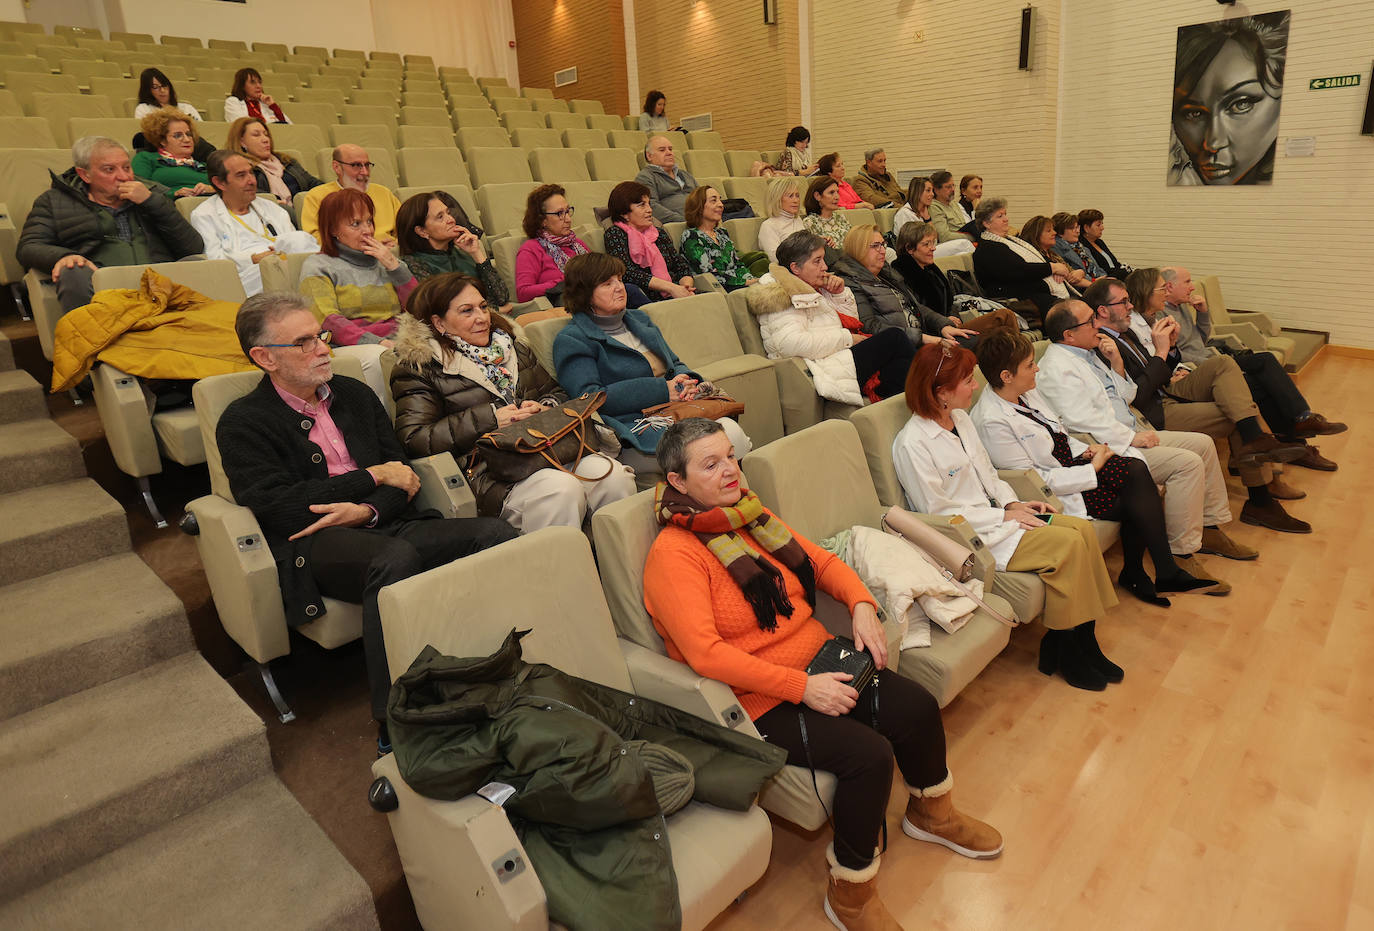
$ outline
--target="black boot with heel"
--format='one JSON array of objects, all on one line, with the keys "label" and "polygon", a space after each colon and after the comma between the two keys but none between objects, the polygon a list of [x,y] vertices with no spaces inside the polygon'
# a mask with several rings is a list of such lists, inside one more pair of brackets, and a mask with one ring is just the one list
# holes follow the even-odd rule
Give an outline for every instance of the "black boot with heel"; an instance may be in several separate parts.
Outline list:
[{"label": "black boot with heel", "polygon": [[1092,661],[1090,656],[1083,648],[1076,634],[1085,624],[1071,630],[1047,630],[1041,642],[1038,669],[1046,675],[1054,675],[1057,671],[1072,687],[1094,691],[1104,691],[1109,680]]}]

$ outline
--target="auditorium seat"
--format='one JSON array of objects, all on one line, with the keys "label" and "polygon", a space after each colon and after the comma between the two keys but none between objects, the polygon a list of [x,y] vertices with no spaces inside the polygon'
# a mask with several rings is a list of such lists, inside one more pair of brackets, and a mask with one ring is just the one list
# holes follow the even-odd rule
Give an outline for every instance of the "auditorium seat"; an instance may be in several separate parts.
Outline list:
[{"label": "auditorium seat", "polygon": [[646,143],[646,138],[643,133],[633,130],[611,130],[606,133],[609,147],[626,149],[642,154]]},{"label": "auditorium seat", "polygon": [[578,99],[573,99],[569,101],[570,111],[574,113],[605,115],[604,106],[600,100]]},{"label": "auditorium seat", "polygon": [[722,138],[719,133],[711,131],[695,131],[687,135],[687,143],[691,149],[709,149],[724,152],[724,147]]},{"label": "auditorium seat", "polygon": [[487,127],[498,129],[506,136],[508,145],[509,137],[500,117],[491,109],[474,109],[460,108],[451,110],[452,123],[453,127],[460,132],[464,130]]},{"label": "auditorium seat", "polygon": [[393,147],[395,129],[397,125],[396,108],[394,103],[389,106],[369,106],[346,104],[342,111],[342,120],[346,124],[385,125],[389,128],[393,137]]},{"label": "auditorium seat", "polygon": [[330,128],[330,142],[332,147],[347,144],[359,145],[368,150],[370,157],[376,155],[378,150],[384,150],[394,157],[396,148],[394,127],[382,125],[354,124],[336,124]]},{"label": "auditorium seat", "polygon": [[433,108],[443,111],[447,121],[449,109],[448,100],[441,91],[432,91],[407,88],[402,90],[401,101],[403,107]]},{"label": "auditorium seat", "polygon": [[[566,198],[576,211],[575,222],[580,226],[584,225],[600,234],[601,228],[596,221],[594,211],[599,208],[605,210],[610,192],[618,181],[627,179],[619,178],[614,180],[604,180],[582,181],[565,183]],[[577,231],[594,251],[603,251],[600,242],[594,243],[591,239]]]},{"label": "auditorium seat", "polygon": [[544,112],[542,115],[548,128],[561,131],[566,130],[573,130],[584,131],[586,127],[586,117],[580,114],[553,112]]},{"label": "auditorium seat", "polygon": [[527,198],[534,185],[530,180],[501,183],[485,183],[476,189],[477,202],[481,210],[482,224],[490,236],[500,236],[508,234],[518,235],[521,228]]},{"label": "auditorium seat", "polygon": [[757,216],[764,216],[764,206],[767,188],[770,179],[750,177],[732,177],[725,178],[725,185],[730,197],[744,198],[749,202]]},{"label": "auditorium seat", "polygon": [[[382,107],[394,113],[398,102],[398,92],[387,90],[355,89],[350,92],[347,99],[348,104],[357,106]],[[362,122],[371,122],[369,119]]]},{"label": "auditorium seat", "polygon": [[0,55],[0,72],[23,72],[41,74],[51,74],[51,69],[46,60],[32,55],[10,54]]},{"label": "auditorium seat", "polygon": [[439,187],[449,183],[470,186],[469,176],[461,153],[451,145],[447,147],[429,148],[401,148],[397,154],[401,180],[408,187],[426,186]]},{"label": "auditorium seat", "polygon": [[527,151],[518,147],[479,147],[463,150],[470,177],[477,187],[488,185],[519,182],[533,183],[533,177],[529,167]]},{"label": "auditorium seat", "polygon": [[[275,149],[286,149],[301,152],[315,152],[330,145],[330,140],[317,124],[305,122],[289,124],[274,124],[271,132]],[[216,143],[221,146],[225,140],[221,139]]]},{"label": "auditorium seat", "polygon": [[584,151],[603,148],[605,144],[605,133],[594,129],[565,129],[561,133],[564,147]]},{"label": "auditorium seat", "polygon": [[402,106],[400,113],[400,121],[402,125],[420,125],[439,126],[447,128],[451,127],[451,117],[447,108],[439,107]]},{"label": "auditorium seat", "polygon": [[589,129],[601,131],[603,139],[603,145],[607,133],[611,131],[624,131],[621,122],[618,116],[599,113],[586,113]]},{"label": "auditorium seat", "polygon": [[530,111],[507,111],[499,114],[500,123],[513,135],[516,129],[546,129],[544,115]]},{"label": "auditorium seat", "polygon": [[[722,152],[712,149],[695,149],[684,152],[679,156],[687,170],[695,177],[699,179],[703,177],[723,177],[729,173]],[[726,196],[723,190],[721,196]]]},{"label": "auditorium seat", "polygon": [[760,160],[760,155],[759,151],[734,150],[725,151],[725,156],[730,175],[737,177],[750,177],[753,163]]},{"label": "auditorium seat", "polygon": [[535,180],[542,183],[556,182],[561,183],[591,180],[583,153],[579,150],[572,150],[560,147],[556,148],[541,147],[529,149],[529,160],[531,171]]},{"label": "auditorium seat", "polygon": [[8,149],[17,147],[30,148],[61,148],[53,134],[48,120],[41,117],[7,116],[0,116],[0,149]]},{"label": "auditorium seat", "polygon": [[399,145],[402,149],[409,148],[455,147],[456,143],[451,126],[446,122],[443,126],[413,125],[402,124],[397,130],[397,137]]},{"label": "auditorium seat", "polygon": [[557,113],[566,114],[570,113],[567,101],[557,99],[536,97],[531,99],[534,111],[544,113]]},{"label": "auditorium seat", "polygon": [[521,127],[513,129],[510,133],[512,144],[526,149],[543,148],[562,148],[562,138],[561,131],[552,129],[535,127]]},{"label": "auditorium seat", "polygon": [[50,74],[16,71],[5,71],[5,88],[12,92],[24,108],[27,116],[48,116],[45,112],[33,110],[33,98],[35,94],[80,95],[79,83],[71,75]]},{"label": "auditorium seat", "polygon": [[765,218],[761,216],[738,218],[724,221],[723,225],[730,236],[737,251],[741,254],[758,250],[758,236],[759,230]]}]

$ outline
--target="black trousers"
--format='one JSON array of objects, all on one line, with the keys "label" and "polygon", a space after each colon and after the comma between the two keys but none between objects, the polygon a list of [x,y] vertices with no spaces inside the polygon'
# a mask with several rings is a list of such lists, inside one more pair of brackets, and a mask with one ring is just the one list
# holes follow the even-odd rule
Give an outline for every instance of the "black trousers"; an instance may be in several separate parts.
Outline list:
[{"label": "black trousers", "polygon": [[1129,457],[1122,457],[1125,461],[1128,478],[1117,496],[1107,509],[1087,508],[1091,517],[1120,521],[1124,570],[1143,570],[1142,554],[1148,550],[1155,568],[1156,580],[1177,576],[1179,570],[1170,550],[1162,501],[1145,461]]},{"label": "black trousers", "polygon": [[904,329],[891,327],[854,345],[850,350],[854,360],[860,390],[875,373],[878,377],[876,393],[882,399],[904,391],[907,376],[915,352]]},{"label": "black trousers", "polygon": [[[877,681],[862,692],[854,709],[846,715],[835,717],[784,701],[754,721],[764,740],[788,750],[788,764],[834,773],[838,780],[832,811],[835,833],[834,844],[837,862],[848,869],[862,869],[870,864],[879,840],[891,787],[893,758],[909,786],[928,789],[947,778],[946,746],[940,710],[934,697],[918,684],[897,672],[879,672]],[[801,736],[801,720],[804,719],[810,758]],[[878,701],[875,723],[873,693],[876,689]]]},{"label": "black trousers", "polygon": [[1268,352],[1254,352],[1239,355],[1234,357],[1245,378],[1254,399],[1270,429],[1280,436],[1291,435],[1294,423],[1310,411],[1308,403],[1289,375],[1275,356]]},{"label": "black trousers", "polygon": [[[311,568],[322,595],[363,604],[363,639],[373,718],[378,721],[385,721],[387,699],[391,683],[378,607],[378,593],[382,587],[517,537],[518,533],[500,518],[473,518],[397,520],[379,528],[328,528],[317,532],[311,546]],[[435,606],[436,611],[458,606]]]}]

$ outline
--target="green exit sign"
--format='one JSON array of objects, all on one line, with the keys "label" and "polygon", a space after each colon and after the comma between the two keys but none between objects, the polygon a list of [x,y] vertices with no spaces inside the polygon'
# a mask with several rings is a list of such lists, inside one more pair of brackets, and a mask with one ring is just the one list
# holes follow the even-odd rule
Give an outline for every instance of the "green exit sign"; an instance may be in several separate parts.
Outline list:
[{"label": "green exit sign", "polygon": [[1358,86],[1361,82],[1361,74],[1350,74],[1352,75],[1337,76],[1313,79],[1309,83],[1309,89],[1328,89]]}]

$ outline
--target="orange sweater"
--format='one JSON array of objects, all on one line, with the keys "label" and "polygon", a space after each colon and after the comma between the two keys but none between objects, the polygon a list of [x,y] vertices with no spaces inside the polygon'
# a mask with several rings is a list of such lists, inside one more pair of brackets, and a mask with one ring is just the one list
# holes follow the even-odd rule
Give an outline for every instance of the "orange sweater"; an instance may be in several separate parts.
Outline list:
[{"label": "orange sweater", "polygon": [[[746,533],[741,535],[781,571],[794,611],[790,618],[779,615],[776,631],[763,631],[741,589],[695,534],[671,524],[662,528],[650,551],[644,570],[645,605],[672,658],[685,662],[699,674],[730,684],[746,713],[754,720],[783,701],[800,704],[806,685],[805,667],[830,635],[814,617],[799,579]],[[838,558],[793,532],[815,566],[818,588],[853,609],[859,603],[877,604],[855,572]]]}]

